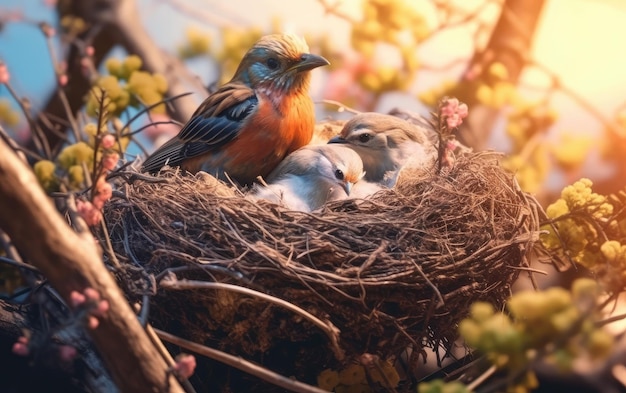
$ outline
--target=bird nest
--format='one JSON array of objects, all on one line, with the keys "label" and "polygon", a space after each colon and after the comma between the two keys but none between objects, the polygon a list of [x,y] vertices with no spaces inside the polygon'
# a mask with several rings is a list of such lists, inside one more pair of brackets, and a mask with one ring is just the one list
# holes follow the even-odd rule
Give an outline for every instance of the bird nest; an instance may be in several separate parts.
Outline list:
[{"label": "bird nest", "polygon": [[461,153],[453,167],[421,176],[402,175],[396,190],[383,190],[369,199],[329,202],[319,213],[290,212],[270,203],[250,200],[206,174],[191,176],[169,169],[156,178],[128,172],[119,174],[125,184],[107,207],[105,215],[110,238],[122,268],[116,273],[130,300],[140,298],[147,290],[137,277],[155,276],[158,289],[151,303],[150,320],[153,325],[190,340],[259,362],[285,375],[311,382],[324,368],[337,368],[367,352],[387,360],[412,347],[412,364],[418,363],[425,347],[449,349],[457,337],[458,322],[467,315],[470,304],[481,299],[501,308],[518,273],[526,269],[532,248],[538,246],[540,208],[536,201],[520,190],[514,178],[499,165],[499,154],[484,153]]}]

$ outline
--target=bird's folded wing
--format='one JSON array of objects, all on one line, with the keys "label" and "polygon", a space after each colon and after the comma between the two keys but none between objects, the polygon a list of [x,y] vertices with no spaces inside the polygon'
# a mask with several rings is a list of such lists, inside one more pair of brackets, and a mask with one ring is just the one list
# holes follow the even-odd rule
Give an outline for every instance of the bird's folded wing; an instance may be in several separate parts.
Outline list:
[{"label": "bird's folded wing", "polygon": [[253,90],[242,84],[229,83],[223,86],[213,94],[207,98],[181,130],[178,136],[167,142],[151,155],[147,159],[143,165],[144,171],[155,172],[165,165],[178,166],[186,159],[216,150],[234,139],[238,134],[247,118],[256,111],[258,100]]}]

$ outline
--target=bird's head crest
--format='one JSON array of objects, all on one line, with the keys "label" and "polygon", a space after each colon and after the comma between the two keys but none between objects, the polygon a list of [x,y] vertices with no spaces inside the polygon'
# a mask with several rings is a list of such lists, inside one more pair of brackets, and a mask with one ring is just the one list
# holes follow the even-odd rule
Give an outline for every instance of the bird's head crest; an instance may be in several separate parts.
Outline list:
[{"label": "bird's head crest", "polygon": [[282,95],[288,92],[293,93],[307,93],[310,79],[309,71],[315,68],[329,64],[327,60],[320,56],[309,53],[309,48],[304,39],[294,34],[285,33],[268,35],[260,38],[244,56],[233,78],[233,82],[240,82],[255,88],[263,89],[270,95]]}]

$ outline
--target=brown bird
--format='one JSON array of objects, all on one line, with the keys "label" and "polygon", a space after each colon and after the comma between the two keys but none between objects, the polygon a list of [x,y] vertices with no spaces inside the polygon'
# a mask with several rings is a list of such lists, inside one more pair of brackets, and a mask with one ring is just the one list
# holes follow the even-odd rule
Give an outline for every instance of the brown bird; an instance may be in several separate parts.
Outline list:
[{"label": "brown bird", "polygon": [[364,175],[362,163],[359,156],[355,151],[341,145],[310,145],[303,147],[287,156],[267,178],[267,186],[255,185],[252,194],[253,198],[269,200],[292,210],[310,212],[319,208],[328,201],[346,199],[350,196],[352,189],[361,180]]},{"label": "brown bird", "polygon": [[330,63],[322,57],[308,53],[308,47],[303,39],[291,34],[276,34],[263,37],[245,54],[231,81],[222,86],[202,103],[177,136],[167,142],[146,159],[142,167],[144,171],[156,172],[166,165],[178,166],[192,173],[204,171],[221,179],[233,179],[241,185],[250,184],[259,176],[267,176],[288,154],[309,143],[312,138],[315,123],[313,103],[309,96],[310,70]]},{"label": "brown bird", "polygon": [[374,183],[384,188],[391,188],[396,184],[400,171],[408,164],[427,168],[436,161],[436,151],[434,146],[427,136],[428,130],[394,116],[369,112],[356,115],[345,124],[339,136],[330,139],[329,144],[341,143],[357,152],[361,158],[365,172],[364,180],[370,183]]}]

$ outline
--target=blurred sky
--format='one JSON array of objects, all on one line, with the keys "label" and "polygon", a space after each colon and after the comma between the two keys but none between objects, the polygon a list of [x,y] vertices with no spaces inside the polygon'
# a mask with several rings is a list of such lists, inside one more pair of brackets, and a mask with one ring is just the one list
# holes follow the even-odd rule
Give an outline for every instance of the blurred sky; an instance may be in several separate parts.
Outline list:
[{"label": "blurred sky", "polygon": [[[626,57],[623,40],[626,35],[626,0],[548,0],[535,39],[532,57],[559,75],[563,84],[575,91],[608,117],[625,104],[626,96]],[[286,1],[282,0],[230,0],[226,2],[215,0],[137,0],[142,13],[143,23],[163,48],[173,51],[185,38],[186,29],[192,25],[220,36],[216,25],[255,25],[269,30],[275,17],[279,18],[285,28],[301,34],[333,31],[334,42],[338,47],[347,46],[349,41],[348,23],[336,17],[324,15],[323,7],[315,0]],[[7,63],[11,72],[13,85],[20,94],[30,98],[36,107],[44,104],[54,83],[50,58],[42,34],[30,23],[8,23],[0,32],[0,59]],[[445,64],[454,59],[470,56],[473,48],[469,29],[463,27],[452,29],[437,36],[418,49],[423,60],[434,66]],[[555,130],[598,136],[599,124],[594,118],[566,96],[556,95],[552,101],[560,116]],[[0,0],[0,14],[21,11],[30,22],[46,21],[55,24],[54,14],[44,0]],[[415,93],[436,86],[446,79],[456,79],[464,69],[463,64],[444,71],[422,71],[415,83]],[[425,109],[419,105],[414,95],[400,94],[383,99],[378,110],[384,111],[396,106],[425,113]],[[216,67],[207,61],[193,61],[190,67],[207,83],[213,82]],[[522,84],[532,86],[544,86],[548,81],[537,72],[529,71],[524,74]],[[342,0],[340,9],[358,18],[360,0]],[[429,1],[412,0],[412,4],[431,18],[434,14]],[[506,149],[506,139],[497,134],[491,141],[493,149]],[[467,9],[474,9],[485,0],[454,0]],[[493,5],[481,15],[487,21],[498,16],[498,7]],[[193,10],[192,14],[207,15],[197,18],[187,15],[175,4],[181,4]],[[604,171],[599,165],[587,165],[588,171]],[[0,96],[7,96],[6,89],[0,87]],[[596,179],[602,173],[591,173]],[[313,93],[319,98],[321,90]],[[526,91],[532,95],[532,88]]]}]

